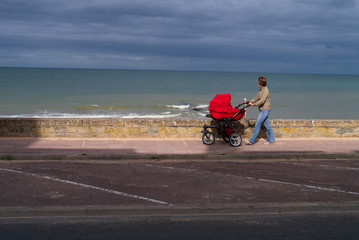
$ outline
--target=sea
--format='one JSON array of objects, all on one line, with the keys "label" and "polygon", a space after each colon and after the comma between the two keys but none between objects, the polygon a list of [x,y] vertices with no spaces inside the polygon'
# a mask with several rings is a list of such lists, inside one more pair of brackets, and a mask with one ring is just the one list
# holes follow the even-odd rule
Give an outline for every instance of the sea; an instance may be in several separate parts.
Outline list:
[{"label": "sea", "polygon": [[[72,69],[28,68],[13,68],[1,67],[0,72],[0,118],[7,118],[207,118],[209,103],[216,94],[230,93],[232,97],[231,103],[236,106],[244,101],[255,97],[259,89],[257,82],[258,76],[266,76],[271,96],[271,119],[359,119],[359,75],[264,73],[195,71],[130,70]],[[258,114],[258,109],[250,106],[247,110],[247,119],[255,119]]]}]

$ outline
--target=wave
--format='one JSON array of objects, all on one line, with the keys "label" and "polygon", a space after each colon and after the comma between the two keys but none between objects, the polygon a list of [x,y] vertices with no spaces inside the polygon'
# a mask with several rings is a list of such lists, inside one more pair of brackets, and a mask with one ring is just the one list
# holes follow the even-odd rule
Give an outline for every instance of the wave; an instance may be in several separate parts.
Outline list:
[{"label": "wave", "polygon": [[8,115],[0,115],[0,118],[118,118],[122,116],[116,115],[109,115],[101,114],[103,115],[87,114],[81,114],[61,113],[55,113],[53,114],[28,114]]},{"label": "wave", "polygon": [[129,114],[127,115],[121,116],[120,118],[130,119],[131,118],[168,118],[179,117],[182,115],[180,114],[165,114],[161,115],[157,114],[147,114],[143,115],[135,114]]},{"label": "wave", "polygon": [[199,104],[195,105],[185,104],[164,105],[152,106],[134,106],[116,105],[118,106],[108,105],[90,104],[88,105],[79,105],[64,109],[44,110],[32,113],[22,113],[4,114],[0,115],[0,118],[72,118],[146,118],[202,118],[208,111],[208,104]]},{"label": "wave", "polygon": [[192,106],[188,104],[185,105],[166,105],[166,107],[171,108],[184,109],[188,109]]},{"label": "wave", "polygon": [[185,104],[187,105],[166,105],[166,107],[170,108],[181,109],[179,110],[191,109],[197,111],[203,111],[208,109],[209,105],[210,104],[201,104],[196,106],[192,106],[189,104]]},{"label": "wave", "polygon": [[197,106],[194,108],[203,109],[207,109],[209,106],[209,104],[201,104]]},{"label": "wave", "polygon": [[124,106],[106,105],[102,105],[93,104],[89,105],[79,105],[72,107],[76,110],[74,111],[84,111],[101,110],[108,111],[124,109],[131,108],[131,106]]},{"label": "wave", "polygon": [[126,119],[133,118],[166,118],[181,117],[182,115],[181,113],[175,114],[171,114],[170,112],[166,112],[158,114],[153,113],[147,113],[141,114],[137,113],[121,114],[111,113],[113,114],[86,114],[64,113],[55,113],[42,112],[42,113],[31,114],[27,114],[5,115],[0,115],[0,118],[128,118]]}]

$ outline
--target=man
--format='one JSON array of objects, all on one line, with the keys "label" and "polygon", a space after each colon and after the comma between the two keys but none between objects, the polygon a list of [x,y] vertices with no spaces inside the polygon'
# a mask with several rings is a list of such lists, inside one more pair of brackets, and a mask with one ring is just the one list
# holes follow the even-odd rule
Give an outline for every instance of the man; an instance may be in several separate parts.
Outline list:
[{"label": "man", "polygon": [[270,125],[269,119],[269,115],[271,111],[270,100],[270,93],[268,88],[267,87],[267,81],[265,77],[261,75],[258,79],[258,86],[260,87],[260,91],[258,93],[256,97],[251,100],[250,99],[249,105],[254,106],[258,106],[260,112],[259,114],[256,122],[254,131],[252,136],[251,139],[245,141],[246,146],[247,145],[254,145],[256,139],[259,133],[262,123],[263,123],[267,130],[268,136],[268,142],[266,142],[266,144],[270,144],[275,142],[274,134]]}]

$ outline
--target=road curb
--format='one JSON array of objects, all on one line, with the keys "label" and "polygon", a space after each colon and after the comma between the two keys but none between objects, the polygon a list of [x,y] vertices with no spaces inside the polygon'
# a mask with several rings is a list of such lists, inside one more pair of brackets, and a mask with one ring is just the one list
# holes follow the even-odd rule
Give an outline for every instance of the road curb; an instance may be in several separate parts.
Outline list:
[{"label": "road curb", "polygon": [[221,206],[197,206],[188,207],[184,206],[174,207],[149,207],[107,206],[94,206],[62,207],[36,207],[32,208],[16,207],[0,208],[0,218],[38,217],[75,217],[108,216],[175,216],[228,215],[255,214],[275,214],[298,213],[312,213],[359,212],[359,202],[328,203],[320,202],[316,203],[289,203],[267,204],[256,204]]},{"label": "road curb", "polygon": [[359,159],[359,154],[353,153],[258,153],[252,152],[254,153],[236,154],[165,154],[91,154],[4,154],[0,153],[0,159],[9,161],[18,160],[172,160],[222,160],[262,160],[285,159],[289,160],[312,159]]}]

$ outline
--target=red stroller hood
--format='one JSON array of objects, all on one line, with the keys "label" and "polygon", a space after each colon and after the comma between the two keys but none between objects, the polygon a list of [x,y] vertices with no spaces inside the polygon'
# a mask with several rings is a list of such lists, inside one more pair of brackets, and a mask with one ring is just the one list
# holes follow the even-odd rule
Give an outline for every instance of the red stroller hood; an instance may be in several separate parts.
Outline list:
[{"label": "red stroller hood", "polygon": [[232,117],[232,116],[241,111],[243,111],[235,117],[234,120],[238,120],[242,118],[245,112],[245,110],[238,109],[233,107],[230,101],[231,101],[231,95],[228,93],[224,94],[217,94],[211,101],[208,108],[212,117],[216,119],[220,119]]},{"label": "red stroller hood", "polygon": [[[217,94],[212,100],[209,105],[209,111],[213,111],[221,113],[230,113],[233,109],[231,102],[231,96],[228,92],[227,94]],[[238,112],[238,108],[233,110],[237,110],[237,111],[234,112]]]}]

